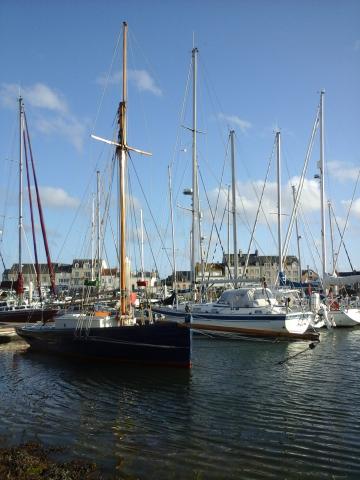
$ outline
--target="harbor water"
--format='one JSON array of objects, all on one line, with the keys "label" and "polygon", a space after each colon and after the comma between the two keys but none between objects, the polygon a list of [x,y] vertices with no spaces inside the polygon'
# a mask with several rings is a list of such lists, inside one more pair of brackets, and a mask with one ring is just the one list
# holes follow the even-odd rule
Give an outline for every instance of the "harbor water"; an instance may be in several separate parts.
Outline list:
[{"label": "harbor water", "polygon": [[28,351],[25,342],[13,342],[0,346],[0,403],[1,411],[0,434],[1,443],[8,445],[37,440],[49,446],[64,446],[70,457],[97,462],[106,478],[172,479],[295,479],[299,478],[326,479],[360,478],[360,391],[359,387],[360,329],[335,330],[322,333],[320,344],[311,350],[305,342],[296,343],[216,340],[209,338],[193,338],[193,368],[189,371],[179,369],[151,368],[82,362]]}]

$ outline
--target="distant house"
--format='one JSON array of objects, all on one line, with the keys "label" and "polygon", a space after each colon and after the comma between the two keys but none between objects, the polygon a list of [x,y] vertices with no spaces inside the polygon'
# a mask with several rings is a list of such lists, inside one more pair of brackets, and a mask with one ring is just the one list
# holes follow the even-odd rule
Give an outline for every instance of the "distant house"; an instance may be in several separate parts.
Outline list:
[{"label": "distant house", "polygon": [[308,268],[309,269],[303,270],[302,269],[301,281],[305,283],[308,282],[314,282],[319,280],[319,276],[318,273],[313,270]]},{"label": "distant house", "polygon": [[[250,254],[246,272],[245,269],[247,255],[240,250],[238,254],[238,277],[244,277],[250,280],[258,280],[264,278],[269,285],[274,284],[277,282],[279,267],[278,255],[259,255],[258,250]],[[287,279],[291,281],[299,281],[299,265],[298,258],[292,255],[288,255],[285,260],[284,270]],[[234,274],[234,253],[223,255],[223,264],[230,270],[232,277]]]}]

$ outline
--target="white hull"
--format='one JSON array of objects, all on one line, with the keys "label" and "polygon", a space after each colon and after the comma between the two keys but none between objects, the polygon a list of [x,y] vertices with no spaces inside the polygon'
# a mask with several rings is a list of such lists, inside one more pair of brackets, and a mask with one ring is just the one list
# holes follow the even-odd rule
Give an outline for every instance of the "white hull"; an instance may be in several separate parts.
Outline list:
[{"label": "white hull", "polygon": [[332,318],[335,323],[336,327],[353,327],[360,324],[360,309],[354,308],[339,310],[334,310],[329,312],[329,316]]},{"label": "white hull", "polygon": [[[277,313],[259,314],[249,311],[240,314],[235,311],[231,311],[235,313],[219,314],[214,314],[194,312],[191,313],[193,327],[195,328],[199,324],[203,326],[207,325],[211,328],[219,329],[224,328],[224,332],[227,329],[246,329],[269,333],[281,333],[302,334],[307,331],[313,318],[312,312],[305,312]],[[184,310],[180,309],[163,308],[153,308],[153,312],[165,315],[166,319],[173,321],[179,321],[183,320],[187,314]]]}]

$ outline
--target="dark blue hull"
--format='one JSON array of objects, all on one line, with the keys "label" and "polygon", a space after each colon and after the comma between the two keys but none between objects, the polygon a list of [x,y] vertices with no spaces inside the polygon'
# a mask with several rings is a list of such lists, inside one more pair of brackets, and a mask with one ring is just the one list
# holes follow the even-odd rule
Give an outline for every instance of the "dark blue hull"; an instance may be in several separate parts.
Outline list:
[{"label": "dark blue hull", "polygon": [[91,328],[85,332],[72,329],[62,329],[51,327],[17,327],[16,331],[33,349],[60,354],[72,355],[78,357],[154,365],[166,365],[190,368],[191,364],[191,330],[186,326],[171,322],[160,322],[152,324],[139,326],[128,326],[101,328]]}]

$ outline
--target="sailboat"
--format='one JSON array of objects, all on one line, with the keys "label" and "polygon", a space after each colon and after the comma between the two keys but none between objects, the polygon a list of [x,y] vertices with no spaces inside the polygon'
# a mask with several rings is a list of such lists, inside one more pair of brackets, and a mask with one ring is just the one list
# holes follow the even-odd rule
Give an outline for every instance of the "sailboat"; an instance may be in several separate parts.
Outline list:
[{"label": "sailboat", "polygon": [[15,329],[17,333],[34,348],[56,353],[88,358],[108,359],[134,363],[178,366],[187,368],[191,366],[191,330],[187,324],[167,321],[154,321],[150,318],[145,319],[135,318],[129,302],[129,294],[126,283],[127,265],[125,249],[126,229],[126,199],[125,185],[127,156],[130,151],[150,155],[146,152],[127,145],[126,130],[127,100],[127,23],[123,22],[123,67],[122,100],[119,105],[118,114],[119,131],[117,143],[93,135],[93,138],[115,146],[119,164],[119,183],[120,187],[119,204],[120,215],[119,222],[121,228],[120,235],[120,253],[119,257],[120,283],[120,310],[114,315],[107,312],[79,313],[66,314],[56,319],[54,325],[45,324],[38,324]]},{"label": "sailboat", "polygon": [[[322,90],[320,94],[319,120],[320,126],[320,160],[319,164],[320,176],[321,219],[322,260],[322,279],[324,287],[331,285],[336,285],[340,283],[336,277],[330,277],[326,272],[326,265],[327,261],[326,252],[325,202],[325,195],[324,172],[325,165],[324,158],[324,100],[325,92]],[[352,308],[348,304],[339,303],[332,298],[331,297],[329,302],[330,310],[329,315],[336,327],[352,327],[360,324],[360,308]]]},{"label": "sailboat", "polygon": [[15,283],[17,299],[0,302],[0,322],[17,322],[21,323],[43,321],[47,321],[54,317],[59,311],[56,309],[39,306],[24,302],[24,286],[22,256],[23,222],[23,157],[25,152],[27,178],[32,229],[34,243],[35,259],[36,263],[35,268],[37,278],[40,300],[42,297],[40,279],[40,271],[38,261],[35,234],[33,208],[30,184],[29,166],[28,155],[30,156],[31,165],[35,183],[35,189],[40,220],[46,253],[51,283],[53,294],[55,291],[55,277],[49,251],[47,240],[43,215],[34,164],[23,100],[21,96],[19,98],[19,150],[19,188],[18,205],[19,209],[18,222],[18,277]]},{"label": "sailboat", "polygon": [[[236,215],[236,194],[235,155],[234,140],[235,132],[231,129],[230,134],[231,147],[233,222],[234,262],[234,288],[224,291],[217,302],[180,304],[173,307],[165,305],[152,307],[152,311],[156,314],[175,321],[179,321],[191,314],[192,328],[218,336],[235,336],[240,335],[271,338],[282,337],[295,339],[318,338],[311,332],[305,334],[313,318],[312,312],[301,311],[291,312],[287,306],[279,304],[273,294],[265,285],[261,287],[243,287],[239,288],[238,267]],[[196,247],[200,232],[199,196],[198,192],[196,138],[197,129],[196,118],[196,98],[197,58],[198,48],[193,48],[192,53],[193,77],[193,124],[192,128],[193,140],[193,185],[190,191],[192,195],[192,230],[191,269],[192,287],[195,292],[196,268]],[[203,274],[203,261],[201,261]]]}]

